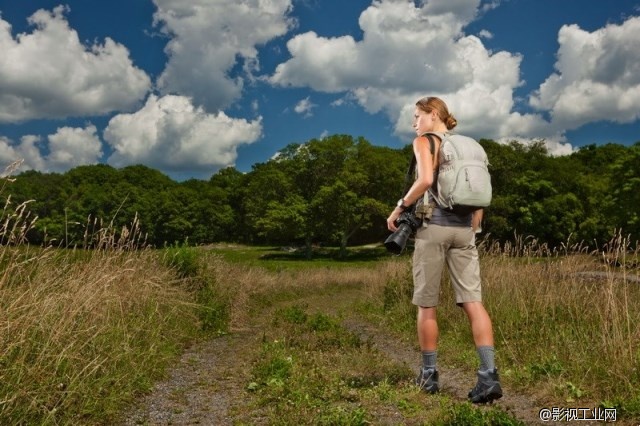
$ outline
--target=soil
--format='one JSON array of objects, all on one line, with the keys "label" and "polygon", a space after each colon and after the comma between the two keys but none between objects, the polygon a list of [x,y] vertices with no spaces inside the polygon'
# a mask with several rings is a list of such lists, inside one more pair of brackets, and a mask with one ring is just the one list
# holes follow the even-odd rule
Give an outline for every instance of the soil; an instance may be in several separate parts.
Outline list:
[{"label": "soil", "polygon": [[[263,328],[270,317],[266,312],[253,318],[251,324],[243,329],[232,330],[229,334],[196,344],[183,354],[166,379],[155,386],[151,393],[142,398],[127,412],[123,414],[123,425],[234,425],[238,424],[267,425],[267,419],[258,412],[244,409],[249,403],[246,387],[250,380],[250,365],[261,345]],[[356,298],[363,297],[362,293],[352,289],[331,295],[305,297],[288,303],[305,304],[311,310],[333,315],[341,314],[344,326],[395,362],[411,367],[417,375],[420,356],[415,342],[408,342],[353,314],[349,307]],[[539,417],[539,410],[544,407],[551,408],[535,396],[520,393],[506,387],[503,398],[493,403],[526,424],[557,424],[553,422],[542,422]],[[441,391],[462,402],[467,400],[467,393],[475,383],[475,372],[439,365]],[[399,413],[381,413],[374,424],[406,424]],[[593,424],[586,421],[579,421],[581,425]],[[250,411],[252,418],[245,418]]]}]

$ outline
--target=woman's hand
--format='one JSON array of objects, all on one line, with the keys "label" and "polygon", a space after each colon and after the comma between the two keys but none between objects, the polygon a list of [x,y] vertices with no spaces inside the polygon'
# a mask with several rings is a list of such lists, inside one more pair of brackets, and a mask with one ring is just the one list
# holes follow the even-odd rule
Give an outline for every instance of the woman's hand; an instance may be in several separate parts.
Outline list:
[{"label": "woman's hand", "polygon": [[396,207],[387,219],[387,227],[391,232],[395,232],[397,229],[395,222],[403,211],[400,208]]}]

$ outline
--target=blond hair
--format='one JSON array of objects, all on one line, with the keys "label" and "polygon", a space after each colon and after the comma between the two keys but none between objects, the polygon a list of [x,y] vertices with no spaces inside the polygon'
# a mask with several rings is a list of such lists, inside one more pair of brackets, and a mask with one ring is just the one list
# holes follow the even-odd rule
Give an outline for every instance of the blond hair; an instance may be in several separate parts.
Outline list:
[{"label": "blond hair", "polygon": [[431,113],[432,111],[436,111],[441,121],[444,123],[448,130],[452,129],[457,126],[457,121],[455,117],[450,113],[446,104],[442,99],[435,97],[427,97],[423,98],[416,102],[416,106],[427,113]]}]

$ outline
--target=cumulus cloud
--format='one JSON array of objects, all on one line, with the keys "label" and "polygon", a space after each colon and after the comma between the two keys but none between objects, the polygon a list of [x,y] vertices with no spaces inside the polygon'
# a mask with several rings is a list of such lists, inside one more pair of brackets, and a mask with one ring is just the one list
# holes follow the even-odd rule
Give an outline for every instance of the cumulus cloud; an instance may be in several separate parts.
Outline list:
[{"label": "cumulus cloud", "polygon": [[[286,33],[295,23],[288,15],[292,6],[290,0],[153,0],[158,9],[154,16],[154,22],[171,38],[165,50],[170,59],[158,80],[158,86],[163,94],[179,94],[191,97],[197,105],[203,105],[210,111],[219,111],[240,97],[246,79],[253,80],[253,74],[259,70],[259,61],[256,47]],[[232,75],[232,69],[240,63],[245,75]]]},{"label": "cumulus cloud", "polygon": [[27,170],[31,169],[40,170],[46,169],[45,162],[38,146],[41,141],[41,137],[33,135],[26,135],[21,138],[19,143],[15,143],[4,136],[0,136],[0,165],[3,169],[13,163],[17,161],[23,160],[19,171]]},{"label": "cumulus cloud", "polygon": [[640,119],[640,48],[637,42],[640,37],[640,17],[633,17],[618,25],[612,24],[593,32],[584,31],[576,25],[565,25],[559,30],[558,41],[560,45],[557,55],[556,72],[551,75],[530,98],[530,103],[534,108],[550,111],[554,128],[569,129],[576,128],[589,122],[606,120],[627,123]]},{"label": "cumulus cloud", "polygon": [[0,107],[0,122],[15,122],[37,118],[56,118],[104,114],[116,110],[127,110],[132,108],[143,98],[150,88],[150,80],[146,73],[133,65],[126,48],[107,37],[103,43],[86,46],[80,42],[76,31],[70,28],[64,16],[68,9],[60,6],[50,11],[38,10],[27,20],[34,28],[31,33],[21,33],[14,38],[11,33],[11,25],[0,18]]},{"label": "cumulus cloud", "polygon": [[309,96],[308,96],[297,103],[294,109],[295,112],[307,118],[311,117],[313,115],[312,111],[317,105],[311,102]]},{"label": "cumulus cloud", "polygon": [[[83,128],[76,128],[66,127],[58,128],[55,134],[47,135],[48,143],[43,140],[41,136],[35,135],[26,135],[20,138],[20,142],[15,143],[5,137],[0,137],[0,166],[5,166],[17,160],[23,160],[20,171],[32,169],[47,172],[63,172],[79,165],[96,164],[102,155],[102,144],[96,133],[97,129],[94,125],[90,124]],[[43,155],[43,151],[49,154]]]},{"label": "cumulus cloud", "polygon": [[89,125],[85,128],[77,128],[65,127],[59,128],[55,134],[48,136],[48,147],[50,152],[46,159],[47,168],[52,171],[62,172],[79,165],[97,164],[102,156],[102,143],[97,135],[97,128],[93,125]]},{"label": "cumulus cloud", "polygon": [[573,147],[565,141],[564,133],[586,123],[603,120],[612,120],[622,123],[632,122],[640,118],[640,48],[636,42],[640,37],[640,17],[633,17],[618,25],[610,25],[590,33],[574,25],[566,25],[559,31],[556,70],[530,97],[530,105],[535,108],[532,113],[515,112],[514,90],[521,85],[520,74],[521,55],[504,51],[492,52],[485,47],[481,39],[490,39],[493,34],[483,29],[477,36],[464,34],[465,26],[480,15],[500,6],[500,0],[428,0],[422,3],[392,0],[375,0],[360,16],[359,23],[364,35],[360,41],[349,35],[338,37],[322,37],[312,31],[297,35],[286,44],[292,58],[279,65],[269,79],[272,85],[284,87],[309,87],[317,91],[347,94],[331,105],[339,106],[347,99],[354,100],[370,113],[384,112],[395,125],[396,133],[403,136],[413,135],[410,125],[416,100],[426,95],[442,97],[459,120],[457,131],[477,137],[487,137],[502,141],[519,140],[525,143],[542,140],[553,155],[570,153]]},{"label": "cumulus cloud", "polygon": [[191,99],[183,96],[168,95],[161,98],[151,94],[143,108],[133,114],[120,114],[113,117],[104,131],[104,140],[115,150],[108,159],[108,163],[116,167],[142,163],[168,173],[175,172],[191,172],[199,174],[207,173],[211,174],[223,167],[233,165],[237,156],[236,150],[239,145],[253,143],[261,136],[262,126],[260,117],[252,121],[231,118],[222,112],[214,114],[207,113],[203,108],[194,106]]},{"label": "cumulus cloud", "polygon": [[[513,112],[513,90],[520,85],[520,55],[502,51],[493,53],[487,50],[477,36],[463,34],[463,28],[477,16],[481,5],[479,0],[430,0],[418,7],[415,2],[390,0],[376,0],[360,15],[359,24],[363,32],[362,41],[349,36],[326,38],[312,32],[299,34],[286,43],[292,58],[278,66],[268,80],[274,85],[285,87],[309,87],[318,91],[333,93],[348,92],[348,98],[353,99],[370,113],[385,112],[395,125],[396,133],[404,135],[412,134],[411,123],[415,101],[426,95],[440,96],[445,99],[455,114],[462,118],[459,130],[478,137],[525,136],[535,135],[545,137],[552,135],[541,115],[523,115]],[[484,5],[495,7],[499,2],[491,2]]]}]

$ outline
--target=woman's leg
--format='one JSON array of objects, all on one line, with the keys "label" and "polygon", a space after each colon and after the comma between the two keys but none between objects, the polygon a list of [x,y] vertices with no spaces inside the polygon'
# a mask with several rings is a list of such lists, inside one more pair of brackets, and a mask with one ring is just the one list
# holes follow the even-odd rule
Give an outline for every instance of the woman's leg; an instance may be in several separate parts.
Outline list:
[{"label": "woman's leg", "polygon": [[462,306],[470,322],[473,337],[476,347],[487,346],[494,346],[494,340],[491,320],[486,310],[481,302],[464,302]]},{"label": "woman's leg", "polygon": [[439,333],[436,316],[436,307],[418,307],[417,320],[417,329],[419,344],[422,352],[431,351],[435,351],[437,348],[438,334]]}]

